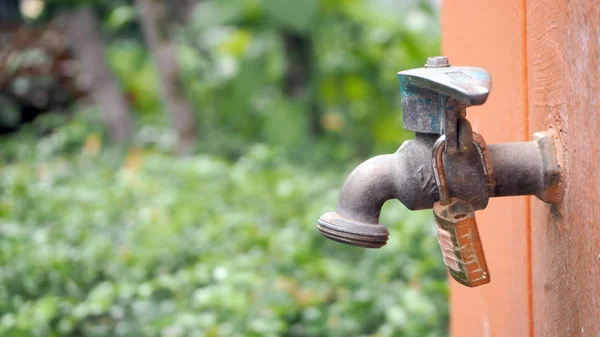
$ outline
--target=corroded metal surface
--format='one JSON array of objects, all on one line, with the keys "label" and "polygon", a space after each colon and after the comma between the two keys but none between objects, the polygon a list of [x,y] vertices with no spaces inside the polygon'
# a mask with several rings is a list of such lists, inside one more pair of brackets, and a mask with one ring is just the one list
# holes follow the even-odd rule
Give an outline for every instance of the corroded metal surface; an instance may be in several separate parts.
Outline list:
[{"label": "corroded metal surface", "polygon": [[[451,276],[460,283],[470,287],[476,287],[490,282],[489,274],[477,228],[473,206],[467,202],[450,196],[446,179],[442,154],[446,143],[444,134],[436,142],[433,148],[432,161],[433,170],[439,193],[439,201],[434,204],[433,211],[438,234],[438,239],[446,265]],[[493,172],[489,163],[489,157],[487,153],[485,143],[480,135],[474,133],[473,141],[480,156],[488,193],[493,192],[495,183]]]},{"label": "corroded metal surface", "polygon": [[[450,200],[450,192],[444,169],[443,158],[443,153],[446,143],[446,138],[443,134],[434,144],[432,157],[433,165],[433,172],[436,183],[438,187],[439,201],[443,203]],[[483,171],[483,176],[487,193],[485,197],[489,198],[494,195],[494,191],[496,183],[489,155],[486,144],[481,135],[473,132],[473,143],[477,150]],[[469,184],[472,182],[467,182],[465,183]],[[485,202],[487,205],[487,200]]]},{"label": "corroded metal surface", "polygon": [[550,129],[545,132],[536,132],[534,135],[534,140],[537,144],[541,155],[541,162],[543,174],[543,189],[539,191],[536,195],[539,199],[548,203],[557,204],[562,200],[563,194],[562,172],[561,143],[557,132],[553,129]]},{"label": "corroded metal surface", "polygon": [[[402,102],[404,128],[419,133],[448,134],[452,131],[444,128],[456,126],[456,117],[460,110],[470,106],[483,104],[486,100],[491,89],[491,78],[488,72],[483,68],[449,66],[449,67],[417,68],[398,73]],[[446,124],[446,118],[453,119]]]},{"label": "corroded metal surface", "polygon": [[465,285],[474,286],[490,282],[473,211],[485,208],[490,197],[518,195],[536,195],[545,202],[559,203],[562,189],[561,176],[562,165],[553,132],[537,133],[534,141],[527,142],[487,145],[481,135],[473,132],[470,124],[466,119],[465,107],[484,103],[491,88],[490,74],[483,69],[467,67],[450,67],[442,56],[428,59],[427,67],[400,72],[398,76],[400,80],[405,128],[416,132],[415,139],[404,142],[395,153],[374,157],[361,164],[349,175],[341,191],[336,212],[325,213],[319,220],[318,229],[325,236],[333,240],[352,245],[377,249],[386,244],[389,231],[378,221],[382,206],[387,200],[398,199],[410,210],[433,208],[444,256],[454,278]]},{"label": "corroded metal surface", "polygon": [[428,58],[426,64],[423,66],[426,68],[433,68],[448,67],[450,66],[448,57],[444,56],[434,56]]},{"label": "corroded metal surface", "polygon": [[448,204],[436,203],[433,210],[438,234],[438,241],[440,245],[445,263],[451,276],[458,282],[469,287],[476,287],[490,282],[490,275],[487,266],[484,253],[478,231],[473,207],[465,201],[452,197]]},{"label": "corroded metal surface", "polygon": [[[396,153],[377,156],[366,161],[360,165],[348,176],[341,191],[336,212],[329,213],[321,217],[318,228],[326,236],[348,244],[374,248],[384,246],[387,240],[387,234],[382,234],[381,227],[386,228],[378,222],[381,208],[387,200],[398,199],[410,210],[431,209],[434,203],[440,199],[431,163],[432,149],[438,136],[434,135],[417,134],[416,139],[404,142]],[[539,150],[553,144],[549,142],[542,146],[536,141],[486,145],[484,141],[475,133],[473,140],[474,146],[468,151],[452,155],[442,154],[449,193],[471,204],[476,211],[486,207],[489,197],[497,197],[521,195],[536,195],[541,198],[545,195],[553,195],[547,191],[562,190],[560,180],[548,179],[561,170],[559,162],[552,159],[542,159],[552,154],[553,150]]]},{"label": "corroded metal surface", "polygon": [[386,227],[378,223],[369,224],[344,217],[335,212],[330,212],[321,216],[318,223],[318,229],[324,236],[332,240],[343,243],[366,248],[379,248],[385,245],[388,239],[389,233]]}]

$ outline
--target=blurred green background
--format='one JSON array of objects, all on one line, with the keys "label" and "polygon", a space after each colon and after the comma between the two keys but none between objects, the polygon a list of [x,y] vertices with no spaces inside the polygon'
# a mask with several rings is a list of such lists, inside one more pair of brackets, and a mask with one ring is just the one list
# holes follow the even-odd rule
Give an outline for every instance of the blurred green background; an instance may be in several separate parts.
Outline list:
[{"label": "blurred green background", "polygon": [[380,220],[391,230],[388,245],[376,251],[350,247],[323,238],[315,228],[319,215],[334,209],[344,177],[362,161],[375,154],[394,152],[411,134],[403,130],[396,71],[422,66],[428,56],[439,54],[438,4],[434,1],[359,0],[139,0],[135,1],[1,0],[0,9],[0,336],[324,336],[447,336],[448,315],[446,276],[429,212],[410,212],[397,201],[386,203]]}]

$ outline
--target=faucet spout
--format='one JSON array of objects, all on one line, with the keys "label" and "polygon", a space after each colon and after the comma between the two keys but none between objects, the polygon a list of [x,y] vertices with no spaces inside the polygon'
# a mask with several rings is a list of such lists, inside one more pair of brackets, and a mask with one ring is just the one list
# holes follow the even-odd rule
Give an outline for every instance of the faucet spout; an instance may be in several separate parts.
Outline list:
[{"label": "faucet spout", "polygon": [[367,160],[354,169],[345,181],[340,194],[336,211],[323,214],[319,219],[317,228],[326,237],[335,241],[356,246],[371,248],[380,248],[386,244],[389,234],[387,228],[379,222],[379,218],[382,206],[387,200],[398,199],[410,210],[430,208],[437,198],[437,189],[435,185],[431,163],[431,149],[438,135],[417,134],[415,139],[405,141],[395,153],[391,154],[380,155]]},{"label": "faucet spout", "polygon": [[371,248],[379,248],[386,244],[389,233],[385,226],[379,223],[379,218],[382,206],[388,200],[400,197],[403,172],[402,159],[402,150],[392,154],[380,155],[367,160],[357,167],[347,178],[342,188],[339,198],[336,212],[330,212],[321,216],[317,227],[322,234],[330,239],[352,245]]}]

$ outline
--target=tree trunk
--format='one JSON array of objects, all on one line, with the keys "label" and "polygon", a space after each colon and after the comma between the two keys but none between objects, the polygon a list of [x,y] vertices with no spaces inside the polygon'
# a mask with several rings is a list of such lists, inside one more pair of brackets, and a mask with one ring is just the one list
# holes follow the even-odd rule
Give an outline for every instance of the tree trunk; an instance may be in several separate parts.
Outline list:
[{"label": "tree trunk", "polygon": [[169,35],[167,10],[163,0],[136,0],[136,5],[138,9],[144,34],[154,59],[159,73],[162,90],[163,102],[178,136],[177,152],[186,153],[191,150],[196,140],[196,129],[194,111],[185,96],[176,55],[176,46],[170,39]]},{"label": "tree trunk", "polygon": [[118,142],[123,142],[129,140],[131,136],[132,126],[130,115],[130,107],[110,69],[105,53],[105,47],[101,37],[99,23],[93,11],[88,5],[67,13],[59,18],[58,24],[64,27],[72,48],[84,71],[91,78],[89,90],[93,103],[99,106],[111,140]]},{"label": "tree trunk", "polygon": [[314,65],[313,44],[311,39],[303,34],[291,31],[284,31],[282,34],[286,59],[287,67],[285,75],[284,92],[296,100],[306,103],[309,110],[309,131],[311,135],[317,135],[322,132],[319,108],[315,97],[315,93],[312,87],[314,74]]},{"label": "tree trunk", "polygon": [[168,2],[171,8],[172,15],[177,22],[182,25],[187,24],[191,18],[195,7],[198,4],[199,0],[172,0]]}]

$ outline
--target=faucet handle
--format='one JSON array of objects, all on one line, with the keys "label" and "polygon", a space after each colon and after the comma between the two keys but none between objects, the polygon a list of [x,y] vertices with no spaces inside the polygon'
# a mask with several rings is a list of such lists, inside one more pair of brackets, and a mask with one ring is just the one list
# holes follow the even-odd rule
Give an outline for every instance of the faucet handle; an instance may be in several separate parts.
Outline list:
[{"label": "faucet handle", "polygon": [[491,89],[491,78],[489,72],[482,68],[470,67],[459,67],[449,66],[432,68],[428,67],[412,69],[398,73],[399,80],[403,91],[408,90],[412,87],[418,88],[427,89],[444,96],[455,98],[467,107],[474,105],[480,105],[485,102]]},{"label": "faucet handle", "polygon": [[447,127],[452,127],[451,123],[456,124],[456,118],[461,109],[474,105],[480,105],[485,102],[491,89],[491,78],[489,72],[482,68],[450,66],[445,56],[430,57],[425,67],[399,72],[398,77],[401,89],[404,127],[409,130],[416,132],[434,134],[444,134]]}]

